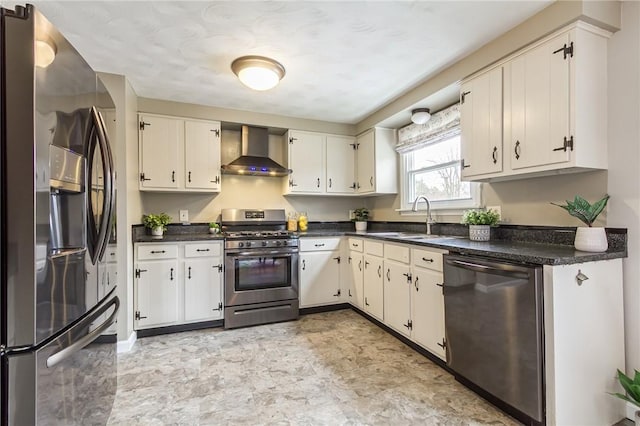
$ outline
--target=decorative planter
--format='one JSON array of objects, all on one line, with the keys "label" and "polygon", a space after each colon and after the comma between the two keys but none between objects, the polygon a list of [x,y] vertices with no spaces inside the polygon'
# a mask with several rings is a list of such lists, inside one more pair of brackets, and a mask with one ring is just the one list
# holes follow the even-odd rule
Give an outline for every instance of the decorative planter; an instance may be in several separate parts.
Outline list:
[{"label": "decorative planter", "polygon": [[490,241],[490,225],[469,225],[469,239],[473,241]]},{"label": "decorative planter", "polygon": [[603,252],[607,250],[608,244],[606,233],[604,227],[577,227],[574,245],[577,250],[591,252]]},{"label": "decorative planter", "polygon": [[634,416],[634,418],[635,426],[640,426],[640,409],[639,411],[635,411]]},{"label": "decorative planter", "polygon": [[151,229],[151,234],[154,236],[162,236],[163,234],[163,227],[161,226],[159,227],[158,227]]},{"label": "decorative planter", "polygon": [[355,230],[358,231],[366,231],[367,229],[367,221],[355,221]]},{"label": "decorative planter", "polygon": [[219,233],[219,229],[217,228],[209,228],[209,233],[214,234],[215,234]]}]

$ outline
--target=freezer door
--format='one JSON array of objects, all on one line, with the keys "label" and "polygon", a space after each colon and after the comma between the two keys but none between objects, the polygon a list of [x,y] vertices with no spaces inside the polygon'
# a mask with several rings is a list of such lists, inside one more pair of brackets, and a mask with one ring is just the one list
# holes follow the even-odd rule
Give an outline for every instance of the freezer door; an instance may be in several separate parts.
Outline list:
[{"label": "freezer door", "polygon": [[[115,321],[119,306],[119,300],[114,291],[109,295],[108,300],[69,330],[35,352],[8,356],[7,410],[9,425],[48,425],[53,424],[76,425],[103,425],[107,423],[115,396],[117,382],[116,347],[116,336],[104,334]],[[106,314],[107,320],[96,322]]]}]

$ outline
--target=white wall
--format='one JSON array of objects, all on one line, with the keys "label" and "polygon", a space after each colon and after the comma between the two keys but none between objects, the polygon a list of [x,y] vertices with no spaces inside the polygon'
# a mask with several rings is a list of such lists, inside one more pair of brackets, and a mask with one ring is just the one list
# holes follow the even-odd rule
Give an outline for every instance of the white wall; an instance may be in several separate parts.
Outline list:
[{"label": "white wall", "polygon": [[628,228],[628,247],[629,257],[623,261],[624,269],[624,293],[626,360],[627,373],[640,368],[640,183],[640,17],[640,3],[629,1],[622,4],[622,30],[612,37],[609,44],[608,73],[609,77],[608,140],[610,168],[608,174],[608,191],[611,196],[608,211],[608,226]]}]

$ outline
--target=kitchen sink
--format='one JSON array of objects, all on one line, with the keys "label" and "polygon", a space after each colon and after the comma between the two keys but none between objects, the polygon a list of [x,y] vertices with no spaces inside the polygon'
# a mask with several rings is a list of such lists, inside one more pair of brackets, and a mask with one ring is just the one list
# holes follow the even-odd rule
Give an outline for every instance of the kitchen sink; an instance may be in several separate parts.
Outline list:
[{"label": "kitchen sink", "polygon": [[400,232],[368,232],[367,235],[382,237],[387,237],[396,239],[407,240],[412,240],[421,241],[435,239],[452,238],[456,237],[441,235],[437,235],[433,234],[429,235],[425,233],[419,234],[415,234]]}]

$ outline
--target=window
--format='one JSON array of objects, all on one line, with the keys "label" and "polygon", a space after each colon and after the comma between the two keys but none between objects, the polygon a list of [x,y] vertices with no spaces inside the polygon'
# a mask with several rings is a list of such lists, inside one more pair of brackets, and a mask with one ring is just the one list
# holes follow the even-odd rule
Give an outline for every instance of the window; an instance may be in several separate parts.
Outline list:
[{"label": "window", "polygon": [[429,199],[432,210],[462,209],[480,206],[479,185],[461,181],[460,164],[461,155],[460,140],[460,130],[448,133],[447,137],[438,139],[431,143],[422,144],[417,149],[401,154],[402,192],[402,203],[401,210],[410,210],[416,197],[423,195]]}]

